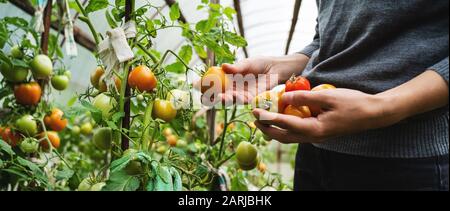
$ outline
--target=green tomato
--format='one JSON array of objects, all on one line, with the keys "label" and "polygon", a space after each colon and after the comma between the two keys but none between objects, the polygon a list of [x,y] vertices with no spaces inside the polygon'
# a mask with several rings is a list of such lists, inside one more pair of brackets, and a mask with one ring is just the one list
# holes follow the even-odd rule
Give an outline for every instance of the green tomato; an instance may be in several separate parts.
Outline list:
[{"label": "green tomato", "polygon": [[102,113],[103,118],[109,118],[111,115],[111,113],[110,113],[116,105],[117,104],[116,100],[104,94],[99,94],[99,95],[95,97],[93,102],[93,106],[100,110]]},{"label": "green tomato", "polygon": [[88,191],[90,190],[92,186],[90,178],[86,178],[82,180],[78,187],[78,191]]},{"label": "green tomato", "polygon": [[33,74],[36,78],[44,78],[48,77],[52,74],[53,70],[53,65],[51,59],[46,55],[41,54],[34,57],[30,64]]},{"label": "green tomato", "polygon": [[16,59],[22,59],[24,57],[24,53],[23,52],[20,48],[20,47],[16,45],[11,48],[11,52],[10,52],[12,57]]},{"label": "green tomato", "polygon": [[73,126],[71,130],[72,134],[75,135],[79,135],[81,130],[79,126]]},{"label": "green tomato", "polygon": [[80,132],[84,135],[90,135],[92,133],[93,127],[91,123],[89,122],[85,122],[87,123],[82,124],[80,130]]},{"label": "green tomato", "polygon": [[184,109],[186,109],[190,107],[190,96],[189,92],[177,89],[170,91],[167,96],[167,100],[172,103],[177,110]]},{"label": "green tomato", "polygon": [[16,83],[25,81],[27,79],[29,71],[28,70],[28,69],[21,67],[14,67],[14,68],[5,63],[1,63],[0,67],[0,71],[2,74],[8,81]]},{"label": "green tomato", "polygon": [[16,121],[16,126],[19,131],[29,136],[33,136],[38,133],[37,124],[35,120],[34,120],[33,116],[29,115],[24,115]]},{"label": "green tomato", "polygon": [[97,183],[91,186],[90,191],[101,191],[102,189],[106,184],[105,182],[99,182],[101,183]]},{"label": "green tomato", "polygon": [[62,74],[68,77],[69,79],[69,81],[72,77],[72,73],[68,70],[67,70]]},{"label": "green tomato", "polygon": [[101,150],[108,150],[111,148],[112,138],[112,129],[110,128],[104,127],[106,128],[101,128],[96,131],[93,136],[93,142],[96,147]]},{"label": "green tomato", "polygon": [[238,146],[236,150],[236,157],[239,163],[239,164],[248,166],[249,165],[253,165],[256,161],[258,156],[258,152],[255,146],[248,142],[244,141],[242,141]]},{"label": "green tomato", "polygon": [[37,140],[34,138],[26,138],[20,143],[20,147],[21,151],[28,154],[37,152],[39,147],[39,145],[38,140]]},{"label": "green tomato", "polygon": [[249,171],[254,169],[259,165],[260,161],[260,157],[258,156],[256,160],[257,161],[252,162],[254,163],[248,164],[243,164],[239,162],[238,163],[240,168],[245,171]]},{"label": "green tomato", "polygon": [[179,141],[178,139],[177,146],[177,147],[182,148],[188,147],[186,146],[188,145],[186,141],[182,139],[180,139]]},{"label": "green tomato", "polygon": [[53,76],[51,80],[51,83],[54,89],[61,91],[66,89],[68,87],[69,83],[70,80],[68,76],[64,75],[56,75],[58,76]]}]

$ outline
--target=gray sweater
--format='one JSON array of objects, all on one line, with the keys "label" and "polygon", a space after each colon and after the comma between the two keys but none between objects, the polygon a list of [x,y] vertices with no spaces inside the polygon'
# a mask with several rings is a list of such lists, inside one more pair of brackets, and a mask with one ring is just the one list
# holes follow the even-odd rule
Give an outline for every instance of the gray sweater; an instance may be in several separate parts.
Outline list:
[{"label": "gray sweater", "polygon": [[[318,0],[319,16],[314,41],[300,52],[312,58],[302,74],[308,77],[313,85],[324,83],[329,83],[341,88],[355,89],[372,94],[379,93],[405,83],[427,70],[433,70],[440,74],[448,83],[449,73],[449,0],[441,0]],[[323,144],[315,145],[320,148],[342,153],[372,157],[413,158],[437,156],[449,153],[449,112],[448,105],[446,107],[410,118],[390,127],[378,129],[332,139]]]}]

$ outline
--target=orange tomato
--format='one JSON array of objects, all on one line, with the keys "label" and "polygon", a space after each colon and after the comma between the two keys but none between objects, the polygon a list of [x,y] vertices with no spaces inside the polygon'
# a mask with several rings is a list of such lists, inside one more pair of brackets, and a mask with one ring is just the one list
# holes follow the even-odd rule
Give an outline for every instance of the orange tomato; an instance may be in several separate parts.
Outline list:
[{"label": "orange tomato", "polygon": [[90,78],[91,83],[94,87],[95,88],[101,92],[106,92],[107,90],[107,86],[105,82],[105,81],[99,79],[104,75],[105,71],[102,67],[99,66],[91,73]]},{"label": "orange tomato", "polygon": [[14,147],[18,144],[21,138],[21,136],[17,133],[13,132],[9,127],[3,128],[4,127],[0,127],[0,137],[7,143],[11,146]]},{"label": "orange tomato", "polygon": [[264,174],[266,172],[267,168],[266,164],[262,162],[260,162],[257,167],[257,168],[260,172]]},{"label": "orange tomato", "polygon": [[288,105],[285,109],[283,113],[287,115],[290,115],[302,118],[307,118],[312,117],[311,111],[310,110],[307,106],[303,106],[297,107],[292,105]]},{"label": "orange tomato", "polygon": [[[336,89],[336,87],[330,84],[322,84],[320,85],[319,85],[313,88],[311,91],[318,91],[330,89]],[[313,116],[316,117],[321,113],[322,113],[321,108],[316,106],[310,106],[310,109]]]},{"label": "orange tomato", "polygon": [[147,66],[142,65],[133,69],[129,75],[128,79],[128,83],[131,88],[136,89],[142,92],[147,91],[145,92],[150,92],[154,90],[157,86],[157,80],[154,74]]},{"label": "orange tomato", "polygon": [[44,122],[46,126],[55,131],[61,131],[66,128],[67,124],[68,124],[68,120],[63,118],[64,113],[59,109],[58,108],[54,108],[51,113],[52,114],[48,115],[44,118]]},{"label": "orange tomato", "polygon": [[117,90],[119,90],[120,92],[121,88],[121,81],[118,77],[114,77],[115,87],[116,85]]},{"label": "orange tomato", "polygon": [[[216,88],[216,89],[220,88],[222,90],[214,90],[214,92],[219,92],[224,93],[228,87],[230,82],[230,81],[226,74],[222,69],[223,68],[219,67],[214,66],[209,68],[207,72],[205,73],[201,79],[201,91],[203,95],[207,90]],[[215,83],[221,83],[216,85]]]},{"label": "orange tomato", "polygon": [[267,91],[260,94],[256,97],[253,100],[253,104],[252,104],[255,108],[259,108],[273,112],[279,113],[283,112],[286,106],[282,101],[281,98],[284,93],[284,91],[278,92],[271,91]]},{"label": "orange tomato", "polygon": [[170,135],[166,138],[168,143],[171,147],[175,147],[177,144],[178,140],[177,136],[173,135]]},{"label": "orange tomato", "polygon": [[[60,144],[60,138],[57,132],[53,131],[47,131],[47,135],[50,141],[50,142],[54,148],[59,148]],[[41,147],[45,150],[48,150],[49,148],[48,142],[45,138],[45,132],[43,132],[38,135],[38,136],[40,139],[44,138],[40,143]]]},{"label": "orange tomato", "polygon": [[35,82],[29,82],[31,83],[26,83],[14,86],[14,95],[16,99],[17,103],[24,105],[37,105],[39,102],[41,98],[42,92],[41,88],[39,84]]}]

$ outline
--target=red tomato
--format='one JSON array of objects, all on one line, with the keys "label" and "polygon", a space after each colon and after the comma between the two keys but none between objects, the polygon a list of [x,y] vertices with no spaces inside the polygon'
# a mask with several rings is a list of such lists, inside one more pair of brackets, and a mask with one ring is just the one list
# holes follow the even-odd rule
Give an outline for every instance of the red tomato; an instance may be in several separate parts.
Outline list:
[{"label": "red tomato", "polygon": [[157,86],[157,80],[154,74],[147,66],[142,65],[133,69],[129,75],[128,79],[128,83],[131,88],[136,89],[137,89],[142,92],[147,91],[145,92],[150,92],[154,90]]},{"label": "red tomato", "polygon": [[41,98],[42,92],[41,88],[39,84],[35,82],[30,82],[32,83],[26,83],[14,86],[14,95],[16,99],[17,103],[24,105],[37,105],[39,102]]},{"label": "red tomato", "polygon": [[311,86],[309,81],[304,77],[298,76],[299,77],[293,76],[286,82],[286,86],[285,91],[287,92],[296,91],[300,91],[302,90],[307,91],[311,90]]},{"label": "red tomato", "polygon": [[11,146],[14,147],[17,145],[21,138],[21,136],[17,133],[13,132],[9,127],[3,128],[4,127],[0,127],[0,137],[7,143]]}]

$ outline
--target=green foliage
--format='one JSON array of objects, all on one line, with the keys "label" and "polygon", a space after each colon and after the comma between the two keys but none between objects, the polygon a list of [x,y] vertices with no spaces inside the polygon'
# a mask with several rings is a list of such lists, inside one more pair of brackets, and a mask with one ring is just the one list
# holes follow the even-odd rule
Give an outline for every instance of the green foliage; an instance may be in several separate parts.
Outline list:
[{"label": "green foliage", "polygon": [[109,3],[108,4],[108,0],[90,0],[88,4],[85,9],[86,13],[89,13],[97,11],[108,7]]}]

